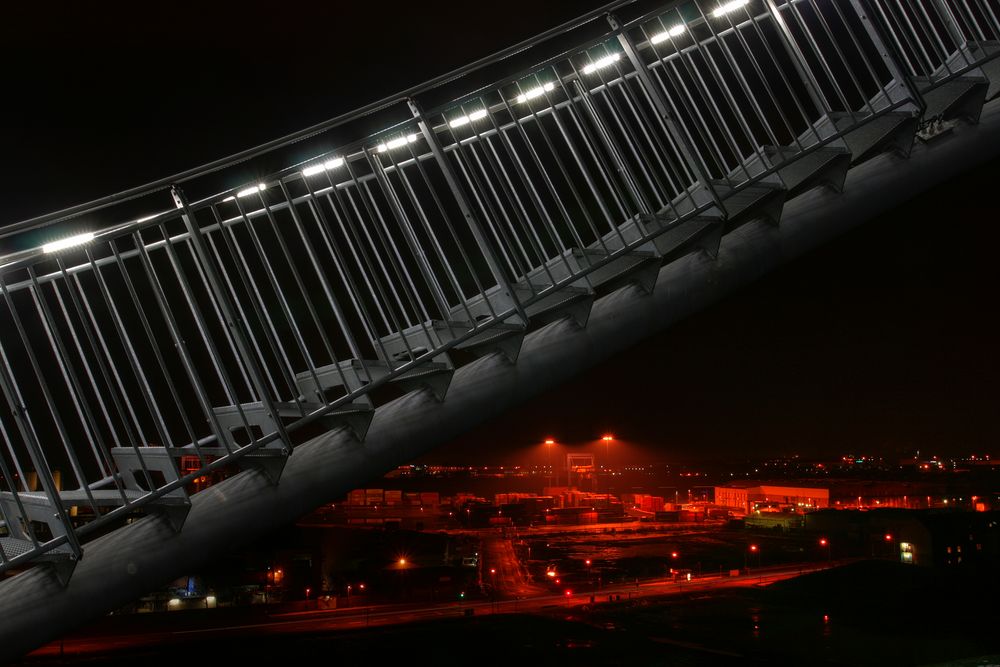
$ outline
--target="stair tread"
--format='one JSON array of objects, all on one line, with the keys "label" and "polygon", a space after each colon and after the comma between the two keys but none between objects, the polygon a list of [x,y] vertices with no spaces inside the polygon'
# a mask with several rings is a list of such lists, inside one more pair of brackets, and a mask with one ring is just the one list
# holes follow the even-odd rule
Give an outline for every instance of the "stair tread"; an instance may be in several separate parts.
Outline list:
[{"label": "stair tread", "polygon": [[[12,537],[0,537],[0,546],[8,559],[12,559],[35,551],[35,545],[29,540],[25,540]],[[72,558],[72,553],[66,545],[60,546],[41,553],[34,557],[36,561],[49,561],[68,560]]]},{"label": "stair tread", "polygon": [[[90,491],[90,498],[83,489],[63,490],[59,492],[60,500],[65,507],[80,505],[90,505],[92,496],[94,504],[100,507],[114,507],[122,504],[122,494],[116,489],[98,489]],[[51,506],[48,496],[41,492],[18,492],[17,497],[23,504],[38,506]],[[147,494],[145,490],[127,489],[122,490],[127,501],[133,501]],[[167,504],[178,502],[183,502],[179,498],[166,496],[160,499]],[[0,492],[0,499],[14,501],[13,494],[7,491]]]}]

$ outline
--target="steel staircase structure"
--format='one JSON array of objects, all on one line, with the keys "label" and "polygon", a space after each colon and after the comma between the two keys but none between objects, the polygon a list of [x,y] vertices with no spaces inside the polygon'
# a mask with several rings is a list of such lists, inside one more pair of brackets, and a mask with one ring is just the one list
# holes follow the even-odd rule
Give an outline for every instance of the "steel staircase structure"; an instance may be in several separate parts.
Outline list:
[{"label": "steel staircase structure", "polygon": [[[251,539],[564,380],[929,186],[1000,153],[1000,61],[1000,3],[996,0],[690,0],[662,5],[621,0],[446,77],[263,147],[138,189],[2,229],[1,235],[44,236],[57,223],[75,235],[0,259],[0,390],[8,408],[0,419],[0,573],[0,659],[13,657],[168,580],[240,541]],[[222,168],[372,115],[404,111],[407,119],[252,183],[193,201],[185,192]],[[599,35],[473,92],[455,95],[483,67],[600,26]],[[191,494],[192,483],[218,469],[235,473],[220,484]],[[160,212],[129,218],[130,206],[170,195]],[[425,109],[423,100],[442,94],[451,101]]]}]

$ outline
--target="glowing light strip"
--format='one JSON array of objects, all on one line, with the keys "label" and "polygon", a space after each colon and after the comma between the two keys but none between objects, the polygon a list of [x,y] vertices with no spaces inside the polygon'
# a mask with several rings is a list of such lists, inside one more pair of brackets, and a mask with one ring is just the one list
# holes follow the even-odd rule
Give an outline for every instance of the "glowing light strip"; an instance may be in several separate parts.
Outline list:
[{"label": "glowing light strip", "polygon": [[584,67],[583,72],[585,74],[590,74],[598,70],[612,65],[620,59],[620,54],[616,53],[601,58]]},{"label": "glowing light strip", "polygon": [[554,90],[555,85],[550,82],[540,86],[530,89],[517,97],[515,102],[522,104],[532,99],[542,96],[546,92]]},{"label": "glowing light strip", "polygon": [[713,11],[712,16],[715,17],[719,17],[736,10],[749,4],[750,0],[731,0],[721,5]]},{"label": "glowing light strip", "polygon": [[308,177],[342,166],[344,162],[343,158],[334,158],[323,163],[314,165],[306,168],[301,171],[302,175]]},{"label": "glowing light strip", "polygon": [[237,192],[236,197],[230,196],[222,200],[224,202],[232,201],[237,198],[243,198],[263,191],[267,188],[266,184],[261,183],[256,185],[246,188]]},{"label": "glowing light strip", "polygon": [[45,244],[41,247],[44,253],[52,253],[73,247],[83,245],[92,241],[95,235],[91,232],[81,234]]},{"label": "glowing light strip", "polygon": [[381,153],[391,149],[402,147],[417,140],[417,134],[411,134],[404,137],[400,137],[378,145],[377,150]]},{"label": "glowing light strip", "polygon": [[463,116],[456,118],[449,122],[449,126],[453,128],[460,127],[468,124],[473,121],[479,120],[486,117],[488,114],[487,110],[483,109],[474,112],[466,116]]},{"label": "glowing light strip", "polygon": [[663,42],[673,37],[676,37],[686,32],[686,26],[681,23],[670,28],[666,31],[656,34],[650,38],[650,43],[655,45]]}]

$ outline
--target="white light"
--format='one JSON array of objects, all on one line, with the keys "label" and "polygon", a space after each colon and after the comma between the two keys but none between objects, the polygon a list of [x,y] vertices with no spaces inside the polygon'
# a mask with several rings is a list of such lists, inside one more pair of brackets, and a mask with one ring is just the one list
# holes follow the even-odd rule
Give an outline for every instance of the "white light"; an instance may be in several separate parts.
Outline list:
[{"label": "white light", "polygon": [[404,137],[400,137],[379,145],[377,148],[378,152],[385,152],[390,149],[398,148],[414,142],[418,139],[416,134],[411,134]]},{"label": "white light", "polygon": [[91,242],[94,238],[94,233],[89,232],[81,234],[45,244],[41,247],[44,253],[52,253],[72,247],[82,245]]},{"label": "white light", "polygon": [[449,122],[450,127],[454,128],[466,125],[473,121],[479,120],[486,117],[488,113],[486,109],[480,109],[466,116],[459,117]]},{"label": "white light", "polygon": [[712,16],[715,17],[719,17],[736,10],[748,4],[750,0],[732,0],[726,2],[713,11]]},{"label": "white light", "polygon": [[323,163],[314,165],[306,168],[302,170],[302,175],[308,177],[321,173],[325,171],[337,168],[344,164],[343,158],[334,158]]},{"label": "white light", "polygon": [[530,89],[516,98],[516,103],[524,103],[530,100],[541,96],[546,92],[554,90],[554,84],[550,82],[541,86]]},{"label": "white light", "polygon": [[612,65],[620,59],[620,54],[616,53],[601,58],[584,67],[583,72],[585,74],[590,74],[598,70]]},{"label": "white light", "polygon": [[672,37],[676,37],[686,32],[686,26],[682,24],[678,24],[663,32],[657,34],[650,38],[650,42],[655,45],[667,40]]},{"label": "white light", "polygon": [[261,192],[265,190],[267,186],[265,184],[261,183],[242,190],[237,193],[236,197],[242,198]]}]

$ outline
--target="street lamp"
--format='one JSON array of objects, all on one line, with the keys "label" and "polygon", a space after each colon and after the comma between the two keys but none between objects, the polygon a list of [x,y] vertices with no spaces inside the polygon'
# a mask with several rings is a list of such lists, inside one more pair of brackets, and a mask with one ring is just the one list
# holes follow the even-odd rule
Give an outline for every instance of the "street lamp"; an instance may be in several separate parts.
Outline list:
[{"label": "street lamp", "polygon": [[606,487],[606,493],[608,505],[610,506],[610,454],[610,444],[614,439],[612,435],[607,434],[602,437],[602,440],[606,447],[606,458],[605,460],[609,475]]},{"label": "street lamp", "polygon": [[555,440],[550,438],[544,441],[546,447],[547,455],[547,464],[549,471],[549,485],[550,487],[554,486],[553,481],[553,470],[551,460],[551,455],[552,447],[555,443]]}]

